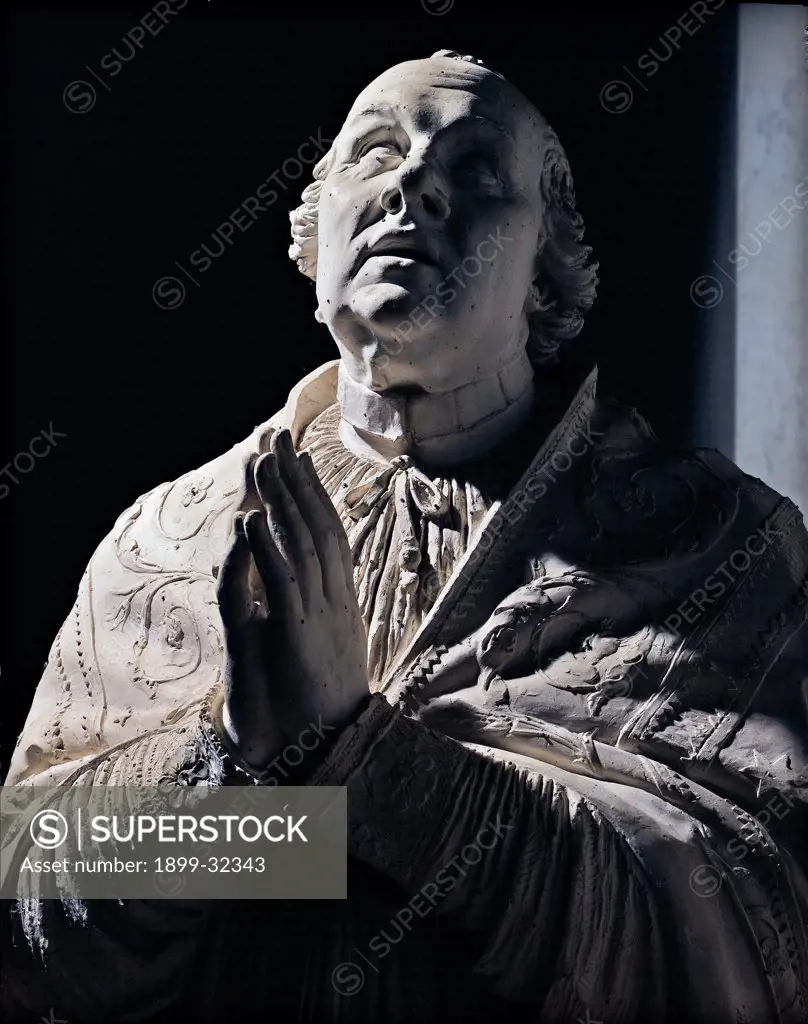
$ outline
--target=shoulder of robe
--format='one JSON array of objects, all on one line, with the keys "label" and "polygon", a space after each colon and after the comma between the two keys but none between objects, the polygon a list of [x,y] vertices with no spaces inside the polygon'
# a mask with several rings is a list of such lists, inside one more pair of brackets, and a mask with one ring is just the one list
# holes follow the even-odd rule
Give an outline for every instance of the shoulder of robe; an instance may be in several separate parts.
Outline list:
[{"label": "shoulder of robe", "polygon": [[[663,740],[686,757],[691,768],[707,774],[718,766],[748,785],[738,785],[739,795],[748,794],[752,805],[780,792],[808,803],[808,537],[801,511],[790,500],[713,449],[681,449],[661,443],[636,411],[606,400],[600,409],[602,435],[586,472],[587,501],[580,503],[591,547],[600,563],[626,568],[630,578],[647,584],[648,604],[661,635],[653,655],[666,670],[643,702],[623,731],[624,744],[632,737],[650,745]],[[663,643],[672,642],[671,655],[661,656]]]},{"label": "shoulder of robe", "polygon": [[57,635],[12,760],[7,783],[81,758],[193,715],[218,679],[223,649],[221,624],[215,590],[216,580],[229,540],[233,515],[240,505],[243,461],[247,453],[264,451],[274,429],[290,427],[295,438],[315,415],[333,401],[337,363],[318,368],[294,388],[285,407],[222,455],[172,481],[162,483],[140,497],[118,517],[110,533],[100,542],[82,577],[74,606]]},{"label": "shoulder of robe", "polygon": [[769,520],[789,521],[790,541],[782,549],[801,545],[805,532],[800,513],[790,501],[762,481],[747,474],[716,449],[677,447],[659,440],[643,417],[635,410],[609,398],[599,397],[594,422],[600,431],[591,458],[584,463],[583,500],[580,505],[587,522],[585,528],[594,551],[624,565],[679,558],[678,572],[697,561],[699,554],[715,555],[724,543],[741,543]]}]

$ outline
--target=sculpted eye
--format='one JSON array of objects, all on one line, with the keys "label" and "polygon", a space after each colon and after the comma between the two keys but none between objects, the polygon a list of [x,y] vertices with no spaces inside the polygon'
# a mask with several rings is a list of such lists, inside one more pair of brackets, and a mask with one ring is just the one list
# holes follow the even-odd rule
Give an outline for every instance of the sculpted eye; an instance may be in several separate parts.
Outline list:
[{"label": "sculpted eye", "polygon": [[453,165],[453,175],[462,186],[472,188],[482,186],[499,186],[501,181],[495,165],[484,155],[477,153],[469,153],[459,158]]},{"label": "sculpted eye", "polygon": [[370,155],[375,159],[383,159],[387,156],[392,154],[399,155],[400,151],[398,145],[392,140],[370,140],[362,145],[357,152],[356,159],[360,160]]}]

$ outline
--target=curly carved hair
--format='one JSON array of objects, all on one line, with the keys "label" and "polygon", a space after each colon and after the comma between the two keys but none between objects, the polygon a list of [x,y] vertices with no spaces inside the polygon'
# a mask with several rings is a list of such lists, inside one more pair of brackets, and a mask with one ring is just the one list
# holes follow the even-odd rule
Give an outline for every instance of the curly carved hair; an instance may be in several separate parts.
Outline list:
[{"label": "curly carved hair", "polygon": [[[598,261],[593,257],[591,247],[582,242],[586,226],[577,210],[572,176],[564,149],[552,127],[540,116],[541,131],[540,142],[543,154],[540,187],[544,208],[543,232],[536,258],[536,271],[533,284],[538,301],[536,311],[529,314],[528,354],[535,365],[557,362],[560,347],[578,335],[583,327],[584,316],[594,304],[598,282]],[[302,204],[290,212],[292,243],[288,251],[301,273],[316,281],[318,225],[318,205],[324,182],[335,160],[334,146],[314,167],[313,180],[302,192]],[[483,65],[481,61],[470,56],[461,56],[454,51],[441,50],[432,56],[449,56]]]}]

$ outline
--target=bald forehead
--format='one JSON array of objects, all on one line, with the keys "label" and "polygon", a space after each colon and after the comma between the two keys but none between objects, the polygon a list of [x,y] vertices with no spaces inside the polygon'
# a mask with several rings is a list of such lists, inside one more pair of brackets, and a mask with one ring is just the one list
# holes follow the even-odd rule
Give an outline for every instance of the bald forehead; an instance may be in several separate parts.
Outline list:
[{"label": "bald forehead", "polygon": [[389,69],[368,85],[356,99],[346,120],[345,127],[369,114],[402,112],[409,108],[412,114],[419,110],[421,117],[432,123],[463,114],[480,116],[507,129],[524,128],[527,122],[538,129],[542,118],[529,101],[509,82],[487,69],[469,62],[450,58],[430,58],[402,63]]},{"label": "bald forehead", "polygon": [[470,62],[451,58],[437,57],[403,62],[386,70],[367,86],[361,95],[376,89],[394,88],[404,83],[421,83],[451,89],[479,90],[481,93],[493,88],[497,84],[507,84],[505,80],[488,69]]}]

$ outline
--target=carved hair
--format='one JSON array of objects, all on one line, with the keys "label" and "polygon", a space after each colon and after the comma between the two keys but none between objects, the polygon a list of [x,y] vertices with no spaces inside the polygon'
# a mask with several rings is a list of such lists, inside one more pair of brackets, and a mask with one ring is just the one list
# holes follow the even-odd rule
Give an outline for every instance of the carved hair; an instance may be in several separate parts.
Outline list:
[{"label": "carved hair", "polygon": [[[535,365],[556,362],[560,346],[577,336],[583,327],[584,317],[596,299],[598,261],[592,256],[592,248],[582,242],[585,229],[583,219],[577,210],[572,176],[565,152],[551,126],[539,114],[541,127],[540,143],[543,154],[540,187],[544,210],[543,229],[536,260],[536,273],[533,284],[537,310],[528,315],[530,331],[528,354]],[[316,281],[317,257],[318,205],[324,181],[336,158],[333,146],[314,168],[314,180],[302,192],[302,203],[290,213],[292,239],[289,254],[304,275]],[[482,65],[478,59],[442,49],[432,56],[452,57]]]}]

